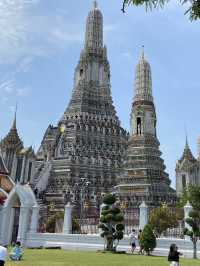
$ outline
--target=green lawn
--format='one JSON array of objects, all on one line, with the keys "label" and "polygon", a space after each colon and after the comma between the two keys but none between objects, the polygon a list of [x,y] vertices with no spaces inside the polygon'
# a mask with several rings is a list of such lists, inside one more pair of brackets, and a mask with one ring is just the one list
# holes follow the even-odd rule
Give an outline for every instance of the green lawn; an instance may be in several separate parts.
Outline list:
[{"label": "green lawn", "polygon": [[[16,265],[23,266],[169,266],[169,264],[166,259],[167,258],[161,257],[149,257],[145,256],[129,255],[123,254],[121,255],[97,253],[93,252],[75,252],[59,250],[42,250],[25,250],[24,259],[20,262],[12,262],[8,261],[5,266],[12,266]],[[188,260],[181,260],[180,266],[200,266],[200,261]]]}]

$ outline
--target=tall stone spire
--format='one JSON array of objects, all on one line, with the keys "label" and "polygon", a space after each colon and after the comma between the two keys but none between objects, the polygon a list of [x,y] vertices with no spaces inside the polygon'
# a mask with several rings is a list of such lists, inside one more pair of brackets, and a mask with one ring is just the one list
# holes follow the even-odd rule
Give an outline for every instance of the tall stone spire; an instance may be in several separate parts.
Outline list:
[{"label": "tall stone spire", "polygon": [[146,134],[150,134],[156,137],[156,123],[157,121],[155,108],[153,100],[152,91],[151,68],[149,62],[145,59],[144,52],[144,48],[142,48],[142,52],[138,63],[136,67],[135,76],[135,92],[131,115],[131,134],[140,134],[138,135]]},{"label": "tall stone spire", "polygon": [[[43,175],[43,171],[36,173],[36,176],[44,175],[41,179],[47,180],[46,176],[49,175],[49,184],[45,183],[47,196],[46,200],[50,202],[59,197],[60,202],[56,201],[57,206],[62,206],[63,202],[63,190],[70,190],[77,203],[77,208],[80,201],[75,194],[76,187],[75,184],[79,183],[85,177],[90,183],[88,199],[92,206],[99,206],[99,198],[102,192],[110,191],[116,184],[116,178],[119,173],[121,164],[127,141],[127,133],[120,125],[112,99],[110,79],[110,67],[107,55],[107,50],[103,43],[103,16],[95,1],[94,6],[87,16],[85,43],[80,55],[80,58],[75,69],[74,78],[74,84],[71,98],[62,118],[59,122],[57,127],[50,126],[46,132],[38,152],[38,160],[42,167],[38,167],[39,170],[43,167],[43,163],[47,164],[47,170],[49,169],[48,164],[53,166],[51,172]],[[52,198],[48,198],[48,193],[52,194]],[[79,209],[78,215],[81,213]]]},{"label": "tall stone spire", "polygon": [[16,129],[16,124],[17,110],[17,103],[15,109],[15,110],[13,123],[12,128],[12,129]]},{"label": "tall stone spire", "polygon": [[123,167],[124,171],[120,178],[119,176],[117,190],[118,188],[119,197],[129,203],[133,206],[145,201],[147,205],[152,207],[159,206],[161,203],[166,202],[173,205],[175,202],[176,197],[175,192],[170,186],[170,182],[168,174],[165,171],[166,168],[159,149],[160,144],[156,132],[156,112],[153,100],[152,91],[151,70],[150,65],[145,58],[143,50],[141,56],[136,68],[135,89],[135,94],[132,106],[131,117],[131,134],[129,140]]},{"label": "tall stone spire", "polygon": [[110,88],[110,67],[109,62],[107,58],[107,51],[106,46],[103,46],[103,16],[101,12],[97,6],[97,2],[95,0],[93,8],[89,12],[86,23],[85,46],[81,52],[80,59],[74,73],[74,86],[71,100],[66,110],[61,122],[62,124],[67,117],[69,117],[69,113],[81,113],[85,115],[92,114],[98,116],[108,116],[116,121],[116,112],[113,105]]},{"label": "tall stone spire", "polygon": [[92,52],[99,52],[99,49],[103,48],[103,17],[101,12],[98,8],[97,3],[95,0],[94,3],[92,10],[89,13],[87,19],[86,27],[85,40],[85,48],[86,50],[90,50]]},{"label": "tall stone spire", "polygon": [[145,58],[144,51],[144,47],[142,47],[142,50],[140,59],[136,67],[135,82],[135,96],[134,100],[136,101],[141,100],[149,101],[153,101],[152,90],[152,86],[151,69],[150,65],[146,59]]}]

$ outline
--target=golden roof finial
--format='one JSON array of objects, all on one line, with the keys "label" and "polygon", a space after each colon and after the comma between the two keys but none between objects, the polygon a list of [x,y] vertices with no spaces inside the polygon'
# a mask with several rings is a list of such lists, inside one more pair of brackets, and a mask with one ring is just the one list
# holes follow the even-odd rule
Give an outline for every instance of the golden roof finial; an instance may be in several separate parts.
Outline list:
[{"label": "golden roof finial", "polygon": [[18,103],[16,103],[14,117],[13,124],[12,128],[16,129],[16,123],[17,111]]},{"label": "golden roof finial", "polygon": [[141,58],[144,59],[144,45],[142,45]]}]

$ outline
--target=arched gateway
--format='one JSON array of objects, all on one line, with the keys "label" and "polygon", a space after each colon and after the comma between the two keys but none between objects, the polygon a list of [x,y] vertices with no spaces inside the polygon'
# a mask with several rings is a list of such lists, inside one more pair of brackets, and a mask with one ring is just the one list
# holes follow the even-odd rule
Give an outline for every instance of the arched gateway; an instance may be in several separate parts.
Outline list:
[{"label": "arched gateway", "polygon": [[29,231],[36,232],[37,226],[38,217],[39,209],[35,196],[32,190],[28,184],[24,185],[17,184],[13,188],[9,194],[3,207],[0,211],[0,221],[1,219],[0,228],[0,244],[9,244],[13,241],[18,240],[25,244],[26,234]]}]

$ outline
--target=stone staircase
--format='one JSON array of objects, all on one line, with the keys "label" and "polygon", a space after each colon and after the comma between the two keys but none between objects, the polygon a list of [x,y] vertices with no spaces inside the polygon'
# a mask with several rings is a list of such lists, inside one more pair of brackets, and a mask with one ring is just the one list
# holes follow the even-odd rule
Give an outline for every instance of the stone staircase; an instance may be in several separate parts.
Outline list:
[{"label": "stone staircase", "polygon": [[32,180],[31,185],[31,186],[33,190],[36,186],[36,185],[39,181],[41,177],[41,175],[45,166],[45,163],[44,162],[40,163],[42,162],[38,163],[39,164],[37,168],[37,164],[36,167],[36,172],[32,178],[33,182]]},{"label": "stone staircase", "polygon": [[38,190],[38,193],[43,192],[46,188],[48,184],[48,179],[49,179],[52,166],[51,162],[48,161],[41,164],[39,168],[37,170],[33,178],[32,186],[31,184],[33,190],[36,189]]}]

